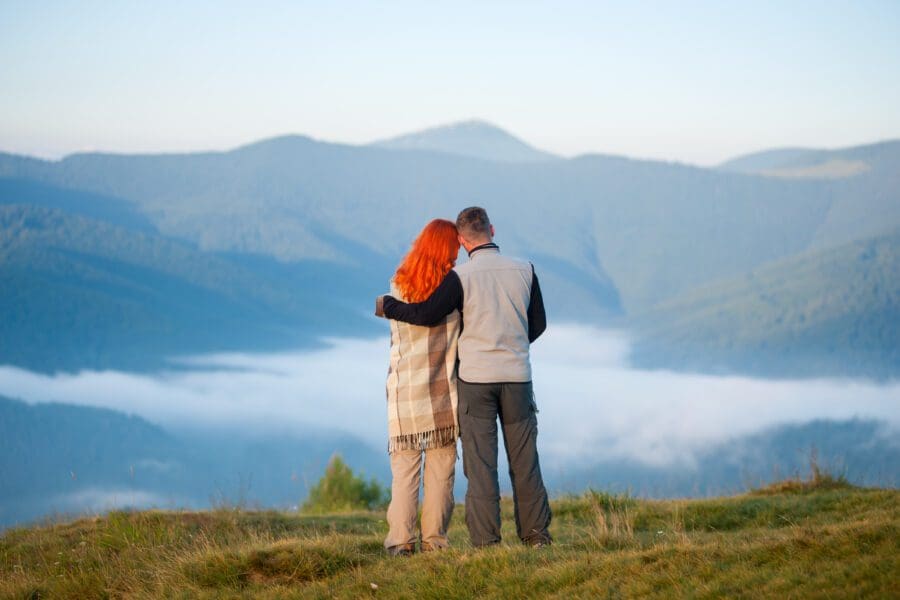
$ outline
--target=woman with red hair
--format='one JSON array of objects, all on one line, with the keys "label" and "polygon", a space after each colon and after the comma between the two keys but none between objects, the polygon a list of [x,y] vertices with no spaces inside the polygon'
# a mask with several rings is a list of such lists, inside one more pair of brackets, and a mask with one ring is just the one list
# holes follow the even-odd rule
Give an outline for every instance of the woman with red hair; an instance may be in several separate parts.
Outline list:
[{"label": "woman with red hair", "polygon": [[[456,367],[457,345],[461,324],[459,311],[453,311],[444,321],[432,327],[415,326],[391,319],[390,363],[386,385],[388,414],[389,448],[392,476],[392,498],[387,514],[389,529],[384,545],[391,555],[408,555],[415,552],[418,535],[416,525],[423,457],[424,461],[424,494],[421,519],[421,551],[444,549],[449,545],[447,531],[454,506],[453,493],[458,434]],[[391,295],[407,302],[419,302],[427,299],[455,264],[460,245],[455,223],[436,218],[425,226],[398,267],[391,281]]]}]

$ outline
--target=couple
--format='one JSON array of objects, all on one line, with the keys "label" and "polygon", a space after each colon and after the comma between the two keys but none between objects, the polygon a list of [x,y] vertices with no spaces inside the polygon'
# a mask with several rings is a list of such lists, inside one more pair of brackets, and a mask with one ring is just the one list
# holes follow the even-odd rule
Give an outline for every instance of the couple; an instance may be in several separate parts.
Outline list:
[{"label": "couple", "polygon": [[[424,457],[424,496],[421,520],[421,551],[439,550],[448,547],[447,531],[452,513],[457,437],[462,438],[464,472],[468,482],[464,515],[472,544],[477,547],[500,543],[497,417],[500,419],[513,489],[517,533],[523,543],[535,546],[550,544],[550,509],[540,470],[536,445],[537,429],[536,408],[532,390],[529,346],[546,327],[542,296],[532,264],[502,256],[493,241],[494,230],[483,207],[469,207],[460,213],[455,223],[438,219],[431,221],[418,236],[391,281],[391,294],[376,299],[376,314],[391,319],[390,364],[387,381],[389,448],[392,476],[392,498],[387,514],[389,530],[384,546],[392,555],[409,555],[415,551],[420,476]],[[455,268],[460,244],[467,250],[470,261]]]}]

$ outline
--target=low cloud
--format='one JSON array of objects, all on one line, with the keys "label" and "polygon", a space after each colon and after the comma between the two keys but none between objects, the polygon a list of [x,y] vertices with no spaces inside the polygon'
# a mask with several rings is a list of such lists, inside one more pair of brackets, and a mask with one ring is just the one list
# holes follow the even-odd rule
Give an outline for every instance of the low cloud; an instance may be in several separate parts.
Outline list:
[{"label": "low cloud", "polygon": [[[626,365],[627,337],[582,327],[561,327],[544,346],[536,342],[533,352],[536,394],[546,435],[544,441],[552,456],[591,462],[598,458],[631,457],[655,465],[692,461],[694,452],[706,446],[782,424],[798,424],[821,418],[839,420],[861,417],[884,421],[895,433],[900,427],[900,386],[845,379],[773,380],[735,376],[717,376],[631,369]],[[605,360],[597,361],[572,359],[571,352],[580,348]],[[556,344],[564,344],[569,350],[560,352]]]},{"label": "low cloud", "polygon": [[[797,380],[772,380],[636,370],[627,366],[628,334],[578,326],[555,326],[533,346],[535,392],[538,403],[542,459],[552,465],[615,458],[634,458],[650,464],[689,463],[696,451],[708,445],[784,423],[802,423],[818,418],[842,420],[859,417],[883,420],[893,432],[900,430],[900,386],[839,379]],[[44,375],[8,366],[0,368],[0,394],[33,402],[60,402],[110,408],[134,414],[169,427],[229,427],[250,431],[287,433],[312,429],[343,430],[381,448],[386,438],[385,391],[389,341],[385,338],[372,340],[333,339],[325,350],[272,354],[215,354],[180,359],[178,367],[150,375],[107,371],[85,371],[74,374]]]},{"label": "low cloud", "polygon": [[49,500],[47,504],[55,510],[64,512],[69,511],[80,513],[99,513],[118,508],[144,508],[168,506],[178,506],[176,499],[162,495],[152,491],[111,487],[91,487],[57,496]]}]

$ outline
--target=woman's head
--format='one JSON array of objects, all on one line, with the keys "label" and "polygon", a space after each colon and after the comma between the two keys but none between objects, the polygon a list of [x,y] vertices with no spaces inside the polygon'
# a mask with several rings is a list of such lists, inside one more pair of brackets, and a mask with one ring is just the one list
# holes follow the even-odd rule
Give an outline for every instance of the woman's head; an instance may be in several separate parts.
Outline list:
[{"label": "woman's head", "polygon": [[413,242],[409,251],[400,264],[394,276],[394,282],[400,292],[408,302],[419,302],[427,299],[455,264],[460,247],[456,226],[452,221],[436,219],[429,222]]}]

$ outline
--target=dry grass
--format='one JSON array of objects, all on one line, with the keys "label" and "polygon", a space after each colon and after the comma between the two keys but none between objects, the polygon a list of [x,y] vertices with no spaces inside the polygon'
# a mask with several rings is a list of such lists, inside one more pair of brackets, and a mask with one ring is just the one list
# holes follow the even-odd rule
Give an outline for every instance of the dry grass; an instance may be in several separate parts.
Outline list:
[{"label": "dry grass", "polygon": [[149,511],[132,513],[116,512],[103,517],[8,531],[0,538],[0,597],[17,598],[245,598],[357,598],[379,596],[394,598],[624,597],[896,597],[900,562],[900,491],[868,490],[822,483],[820,487],[806,485],[801,492],[788,484],[741,496],[703,500],[646,501],[594,492],[553,502],[555,545],[537,551],[520,545],[515,538],[510,503],[504,501],[504,544],[495,548],[474,551],[468,544],[461,507],[457,507],[451,532],[452,550],[400,559],[385,557],[381,545],[386,529],[382,512],[314,517],[274,512],[217,511],[202,513]]},{"label": "dry grass", "polygon": [[819,463],[815,449],[810,456],[810,472],[807,478],[797,476],[773,483],[761,488],[754,489],[753,493],[763,495],[772,494],[805,493],[830,489],[846,489],[852,487],[845,475],[841,474],[836,475],[830,470],[823,468]]}]

